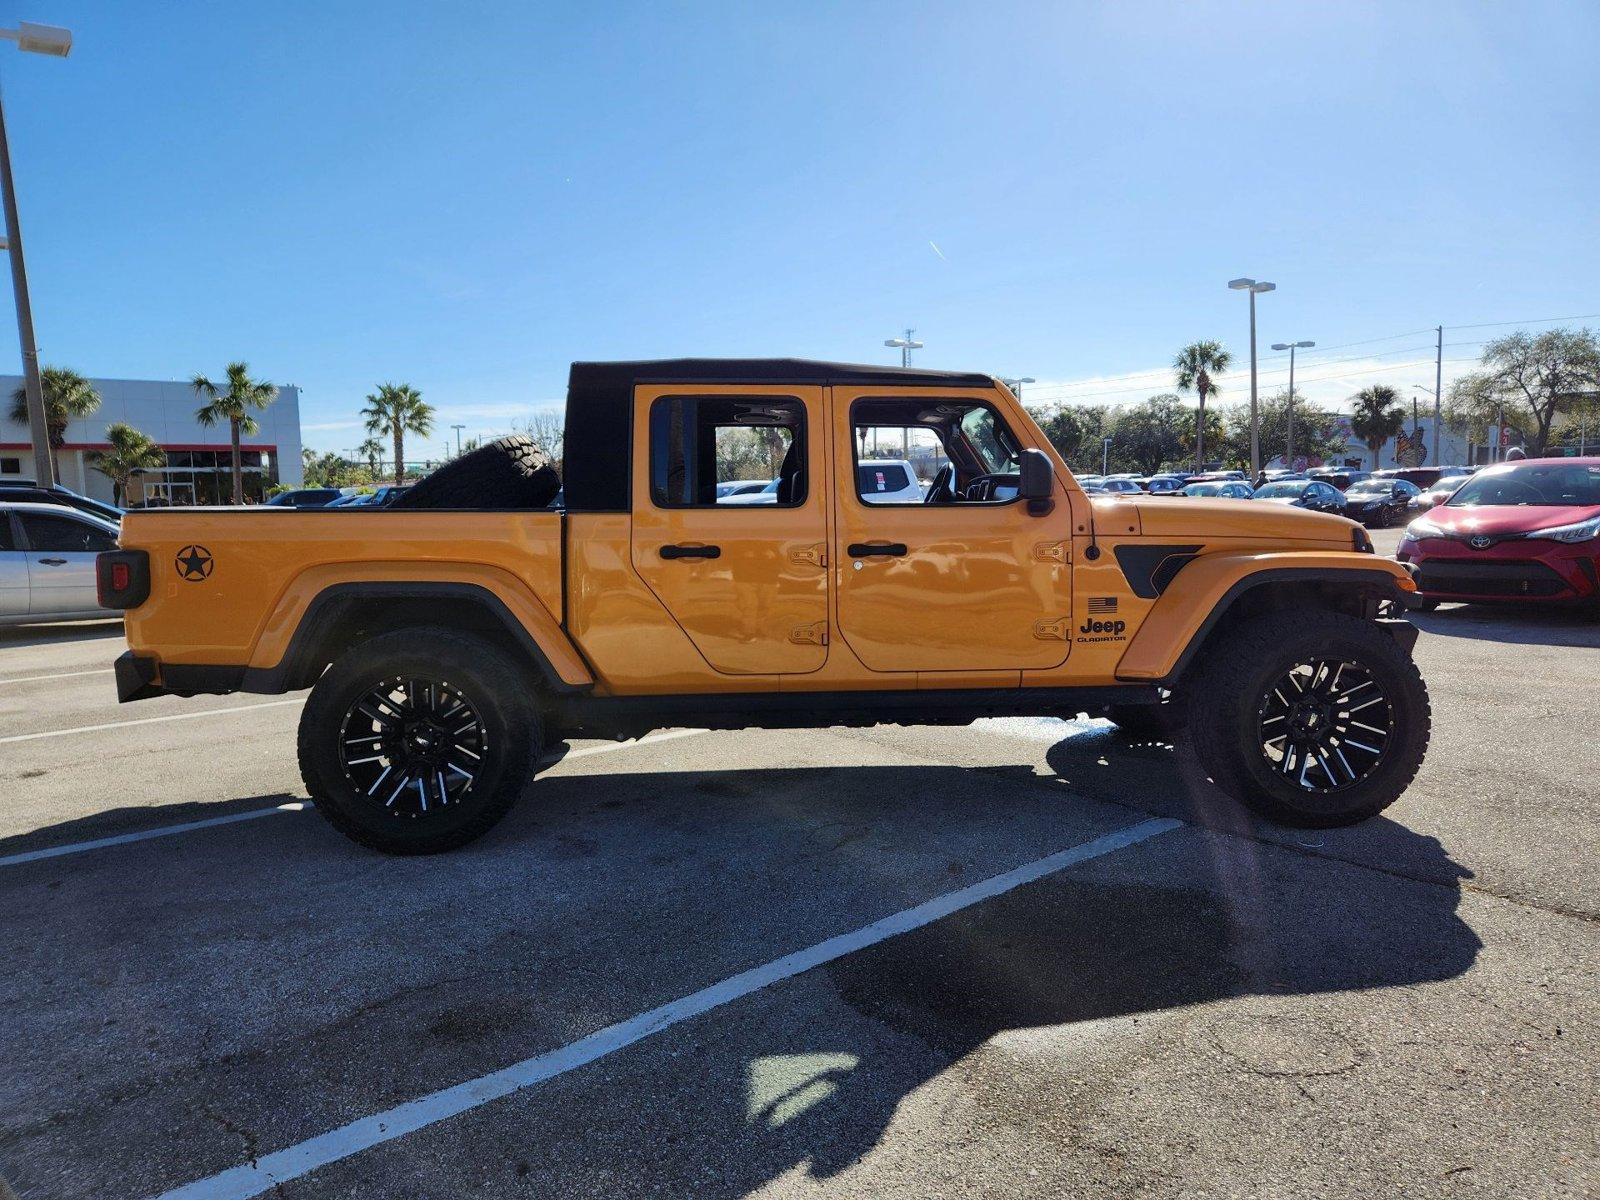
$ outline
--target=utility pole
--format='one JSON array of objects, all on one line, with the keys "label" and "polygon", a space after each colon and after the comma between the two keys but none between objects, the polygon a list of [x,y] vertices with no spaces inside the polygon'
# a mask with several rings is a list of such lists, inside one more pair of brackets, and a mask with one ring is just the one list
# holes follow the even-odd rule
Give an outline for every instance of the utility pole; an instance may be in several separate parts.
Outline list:
[{"label": "utility pole", "polygon": [[1442,421],[1442,324],[1436,328],[1437,339],[1436,352],[1436,380],[1434,392],[1434,428],[1432,465],[1437,466],[1440,462],[1440,434]]},{"label": "utility pole", "polygon": [[911,350],[923,348],[924,342],[914,340],[915,329],[907,327],[903,337],[884,340],[884,346],[892,348],[899,348],[901,352],[901,362],[902,368],[909,368]]},{"label": "utility pole", "polygon": [[[3,108],[0,103],[0,177],[6,226],[5,248],[9,251],[23,371],[25,400],[30,430],[36,481],[40,487],[51,488],[56,484],[29,294],[10,153]],[[21,51],[65,58],[70,53],[73,35],[65,29],[20,21],[18,29],[0,29],[0,38],[15,41]]]},{"label": "utility pole", "polygon": [[1104,436],[1103,441],[1102,472],[1102,477],[1108,472],[1108,465],[1109,447],[1112,441],[1111,436]]},{"label": "utility pole", "polygon": [[1286,468],[1293,470],[1293,445],[1295,389],[1295,353],[1298,348],[1311,348],[1315,346],[1315,341],[1301,341],[1294,343],[1274,343],[1272,347],[1275,351],[1290,350],[1290,362],[1285,463]]},{"label": "utility pole", "polygon": [[456,441],[456,456],[460,458],[461,452],[461,431],[466,427],[462,424],[454,424],[450,427],[455,431]]}]

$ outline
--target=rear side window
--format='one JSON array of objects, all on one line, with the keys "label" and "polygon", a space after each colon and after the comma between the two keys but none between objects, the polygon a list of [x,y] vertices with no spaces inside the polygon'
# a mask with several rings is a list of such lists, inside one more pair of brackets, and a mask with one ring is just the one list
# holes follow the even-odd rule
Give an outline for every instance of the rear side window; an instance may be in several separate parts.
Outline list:
[{"label": "rear side window", "polygon": [[898,464],[866,462],[858,464],[858,487],[862,496],[868,498],[874,495],[899,491],[910,486],[909,475],[904,467]]},{"label": "rear side window", "polygon": [[115,539],[97,526],[70,518],[27,513],[20,515],[24,535],[30,550],[35,552],[80,553],[100,552],[115,549]]},{"label": "rear side window", "polygon": [[16,547],[12,531],[10,514],[0,510],[0,552],[14,551]]},{"label": "rear side window", "polygon": [[[784,397],[666,396],[653,402],[650,413],[650,469],[652,500],[659,507],[799,507],[807,495],[806,430],[803,405],[798,399]],[[719,485],[742,481],[769,481],[773,485],[740,495],[718,494]]]}]

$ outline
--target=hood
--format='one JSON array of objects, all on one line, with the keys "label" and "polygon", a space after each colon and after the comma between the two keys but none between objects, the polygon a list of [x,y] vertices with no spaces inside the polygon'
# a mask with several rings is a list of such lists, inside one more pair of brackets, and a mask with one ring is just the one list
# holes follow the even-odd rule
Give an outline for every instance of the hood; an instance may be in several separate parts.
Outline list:
[{"label": "hood", "polygon": [[1270,537],[1326,541],[1347,549],[1351,543],[1351,522],[1342,517],[1293,507],[1290,503],[1177,497],[1128,501],[1125,507],[1137,510],[1144,536],[1201,539],[1220,537]]},{"label": "hood", "polygon": [[1437,505],[1427,510],[1426,519],[1445,531],[1468,536],[1478,533],[1497,535],[1520,533],[1583,522],[1600,514],[1600,506],[1535,506],[1531,505],[1451,507],[1447,505]]}]

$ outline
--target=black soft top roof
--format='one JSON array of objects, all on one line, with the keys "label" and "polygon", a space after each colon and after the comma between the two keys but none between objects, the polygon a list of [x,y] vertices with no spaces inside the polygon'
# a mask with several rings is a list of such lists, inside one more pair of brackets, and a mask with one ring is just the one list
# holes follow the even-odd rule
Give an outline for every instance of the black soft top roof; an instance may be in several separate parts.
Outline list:
[{"label": "black soft top roof", "polygon": [[572,363],[569,381],[569,400],[631,388],[638,383],[882,385],[992,387],[992,377],[981,373],[939,371],[798,359],[683,359]]},{"label": "black soft top roof", "polygon": [[673,359],[611,362],[574,362],[570,370],[563,461],[564,502],[568,512],[626,512],[630,506],[631,436],[633,391],[636,384],[760,384],[991,388],[994,380],[988,375],[794,359]]}]

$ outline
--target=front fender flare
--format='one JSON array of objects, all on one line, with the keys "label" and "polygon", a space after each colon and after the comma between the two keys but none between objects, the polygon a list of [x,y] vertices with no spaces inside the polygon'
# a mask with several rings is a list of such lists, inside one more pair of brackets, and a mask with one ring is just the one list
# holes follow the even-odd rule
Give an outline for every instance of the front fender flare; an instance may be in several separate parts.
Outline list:
[{"label": "front fender flare", "polygon": [[1366,588],[1387,599],[1397,599],[1416,588],[1406,568],[1397,562],[1351,551],[1313,551],[1206,555],[1184,566],[1147,614],[1119,662],[1116,674],[1119,681],[1169,683],[1180,675],[1218,621],[1247,591],[1278,583],[1319,583]]}]

